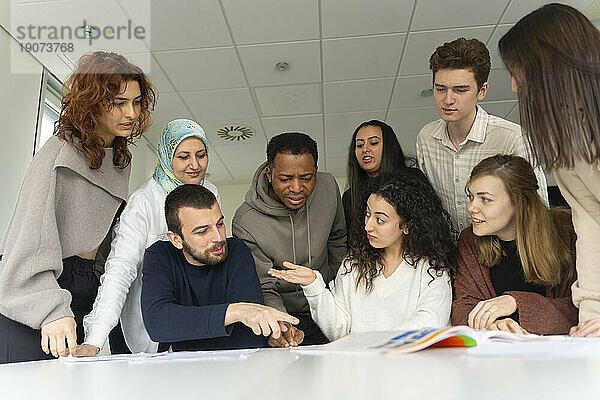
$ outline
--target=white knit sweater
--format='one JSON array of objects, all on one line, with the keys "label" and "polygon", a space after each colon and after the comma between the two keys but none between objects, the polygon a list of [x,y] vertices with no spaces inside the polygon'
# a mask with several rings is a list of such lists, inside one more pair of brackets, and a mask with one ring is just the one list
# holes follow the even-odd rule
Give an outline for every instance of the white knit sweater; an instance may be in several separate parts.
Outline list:
[{"label": "white knit sweater", "polygon": [[326,336],[331,340],[337,339],[351,332],[391,330],[401,330],[428,327],[440,328],[449,326],[452,294],[449,276],[445,271],[439,278],[431,271],[435,279],[427,272],[429,267],[427,260],[422,260],[414,267],[404,260],[387,279],[381,274],[374,279],[372,292],[367,292],[363,283],[356,289],[357,272],[355,268],[346,274],[348,262],[346,259],[339,269],[335,280],[331,282],[329,291],[319,271],[314,271],[317,277],[311,284],[302,287],[309,304],[312,317]]}]

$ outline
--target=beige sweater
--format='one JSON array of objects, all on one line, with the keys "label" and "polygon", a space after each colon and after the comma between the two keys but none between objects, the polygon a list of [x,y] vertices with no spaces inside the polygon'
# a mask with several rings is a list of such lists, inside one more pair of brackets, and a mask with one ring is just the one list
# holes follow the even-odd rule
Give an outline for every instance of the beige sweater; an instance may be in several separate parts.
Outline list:
[{"label": "beige sweater", "polygon": [[573,223],[577,236],[576,249],[577,257],[576,261],[577,281],[573,284],[572,291],[573,302],[579,309],[579,322],[600,318],[600,160],[591,164],[581,161],[577,163],[573,169],[561,169],[553,172],[562,194],[572,208],[572,215]]},{"label": "beige sweater", "polygon": [[101,168],[97,170],[90,169],[83,155],[71,145],[54,136],[49,139],[32,160],[21,187],[16,206],[0,246],[0,252],[3,256],[0,265],[0,312],[7,317],[36,329],[59,318],[74,315],[70,309],[71,293],[59,287],[57,280],[63,269],[62,259],[93,250],[100,244],[108,232],[116,212],[128,193],[129,168],[121,170],[113,165],[113,149],[106,149]]}]

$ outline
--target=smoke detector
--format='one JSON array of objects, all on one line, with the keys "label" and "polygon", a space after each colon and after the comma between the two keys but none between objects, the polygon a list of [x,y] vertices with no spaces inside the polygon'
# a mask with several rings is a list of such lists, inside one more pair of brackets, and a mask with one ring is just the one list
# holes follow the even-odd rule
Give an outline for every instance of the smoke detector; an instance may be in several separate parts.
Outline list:
[{"label": "smoke detector", "polygon": [[254,136],[255,132],[252,128],[246,125],[230,124],[217,129],[217,135],[223,140],[234,142],[238,142],[247,140]]}]

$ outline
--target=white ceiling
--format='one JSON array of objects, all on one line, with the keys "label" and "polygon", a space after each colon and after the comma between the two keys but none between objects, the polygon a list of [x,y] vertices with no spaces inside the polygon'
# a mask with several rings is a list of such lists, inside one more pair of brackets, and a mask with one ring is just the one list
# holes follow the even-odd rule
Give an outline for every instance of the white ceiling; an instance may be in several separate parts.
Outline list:
[{"label": "white ceiling", "polygon": [[[85,52],[101,49],[122,53],[149,73],[160,94],[151,130],[145,136],[154,145],[162,127],[169,120],[182,117],[195,119],[206,129],[211,146],[210,180],[217,183],[248,182],[258,164],[264,160],[267,140],[280,132],[293,130],[307,132],[318,142],[320,154],[319,167],[344,177],[347,147],[353,130],[360,122],[374,118],[384,120],[392,125],[405,152],[414,153],[416,133],[424,123],[438,118],[432,97],[421,97],[421,90],[431,88],[431,74],[428,67],[429,56],[439,44],[461,37],[476,37],[487,44],[492,55],[492,70],[488,95],[482,105],[488,112],[518,122],[515,96],[510,89],[510,79],[497,54],[497,41],[519,18],[548,1],[532,0],[455,0],[451,2],[435,0],[288,0],[70,0],[36,1],[12,0],[10,30],[15,34],[16,26],[29,24],[81,26],[83,20],[98,26],[127,25],[128,18],[148,32],[147,40],[96,40],[92,46],[78,44],[70,58],[74,61]],[[217,136],[216,130],[226,124],[247,124],[256,131],[256,136],[242,143],[227,142]],[[71,70],[53,53],[37,53],[37,57],[53,72],[64,79]],[[585,12],[593,0],[568,0],[563,1]],[[286,61],[291,66],[287,72],[278,72],[274,66],[279,61]]]}]

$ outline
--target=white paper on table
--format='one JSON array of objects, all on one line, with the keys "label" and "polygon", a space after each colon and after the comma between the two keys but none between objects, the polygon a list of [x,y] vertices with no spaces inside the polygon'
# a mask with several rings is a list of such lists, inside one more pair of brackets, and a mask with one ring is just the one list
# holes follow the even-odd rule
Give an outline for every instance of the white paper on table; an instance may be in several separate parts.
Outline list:
[{"label": "white paper on table", "polygon": [[179,352],[142,353],[89,357],[74,357],[70,355],[67,357],[60,357],[59,361],[70,364],[109,362],[124,361],[132,363],[147,363],[169,361],[200,361],[230,359],[243,359],[258,351],[258,349],[237,349],[235,350],[201,351]]},{"label": "white paper on table", "polygon": [[382,347],[389,343],[391,339],[398,335],[398,331],[376,331],[372,332],[361,332],[350,334],[341,338],[324,345],[301,346],[290,348],[292,352],[310,354],[349,354],[372,355],[379,355],[382,351]]},{"label": "white paper on table", "polygon": [[258,351],[258,349],[237,349],[235,350],[201,351],[172,352],[168,353],[160,353],[165,355],[161,357],[135,359],[130,361],[134,363],[149,363],[173,361],[210,361],[232,359],[244,359]]},{"label": "white paper on table", "polygon": [[485,345],[468,348],[467,353],[469,356],[490,357],[535,357],[568,358],[577,358],[600,357],[600,338],[575,338],[564,335],[558,335],[554,336],[544,336],[549,340],[545,341],[525,342],[509,342],[497,340],[488,340]]}]

